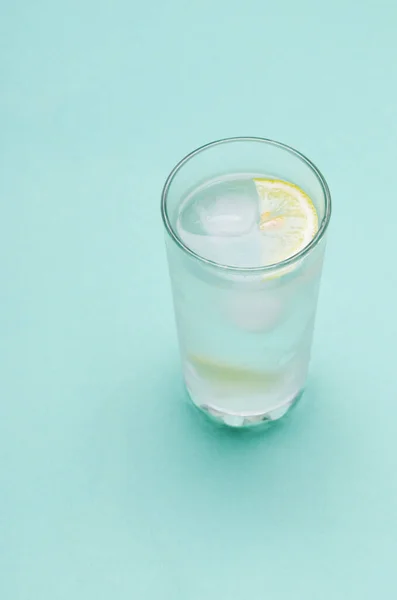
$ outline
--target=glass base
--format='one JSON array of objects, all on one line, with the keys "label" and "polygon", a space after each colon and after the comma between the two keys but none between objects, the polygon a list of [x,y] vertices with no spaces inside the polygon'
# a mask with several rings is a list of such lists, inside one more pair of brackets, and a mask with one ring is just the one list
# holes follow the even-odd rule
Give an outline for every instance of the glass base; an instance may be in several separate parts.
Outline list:
[{"label": "glass base", "polygon": [[292,399],[290,397],[287,401],[261,413],[240,413],[226,412],[218,407],[207,404],[199,404],[193,397],[188,388],[189,397],[195,407],[198,409],[213,421],[226,426],[238,429],[251,427],[255,427],[277,421],[286,416],[290,411],[299,401],[303,394],[303,389],[298,392]]}]

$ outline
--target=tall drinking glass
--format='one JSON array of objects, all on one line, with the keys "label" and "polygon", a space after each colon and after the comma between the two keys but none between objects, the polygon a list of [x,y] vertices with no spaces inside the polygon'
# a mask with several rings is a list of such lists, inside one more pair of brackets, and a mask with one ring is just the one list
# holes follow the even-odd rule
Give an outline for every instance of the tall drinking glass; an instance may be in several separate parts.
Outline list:
[{"label": "tall drinking glass", "polygon": [[[331,212],[331,200],[327,183],[317,168],[301,153],[281,143],[261,138],[244,137],[220,140],[201,147],[184,158],[173,170],[166,181],[162,194],[162,215],[166,232],[166,244],[184,378],[190,398],[196,406],[218,421],[234,427],[248,426],[282,418],[302,395],[307,376],[327,230]],[[264,266],[238,266],[239,254],[228,265],[228,251],[220,236],[182,235],[178,223],[185,204],[197,190],[206,189],[207,183],[233,180],[237,173],[239,180],[263,177],[294,183],[310,197],[318,216],[318,228],[313,238],[295,254],[280,262]],[[208,252],[208,248],[215,248],[213,240],[218,240],[219,258]]]}]

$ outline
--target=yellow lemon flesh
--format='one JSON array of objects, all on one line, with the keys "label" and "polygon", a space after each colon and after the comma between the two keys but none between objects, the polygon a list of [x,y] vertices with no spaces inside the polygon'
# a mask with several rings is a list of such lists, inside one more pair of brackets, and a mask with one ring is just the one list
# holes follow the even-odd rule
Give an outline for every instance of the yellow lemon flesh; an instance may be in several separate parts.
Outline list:
[{"label": "yellow lemon flesh", "polygon": [[318,231],[318,216],[312,200],[303,190],[296,185],[285,181],[268,178],[255,178],[254,181],[258,196],[260,217],[259,228],[261,235],[262,265],[274,264],[287,259],[296,254],[310,242]]}]

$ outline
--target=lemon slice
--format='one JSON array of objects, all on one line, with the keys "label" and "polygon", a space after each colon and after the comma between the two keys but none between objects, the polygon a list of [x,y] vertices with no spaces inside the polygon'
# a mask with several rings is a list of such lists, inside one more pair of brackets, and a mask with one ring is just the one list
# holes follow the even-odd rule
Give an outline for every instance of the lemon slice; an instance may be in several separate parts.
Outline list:
[{"label": "lemon slice", "polygon": [[296,254],[310,242],[318,231],[318,216],[312,200],[303,190],[296,185],[285,181],[267,178],[255,178],[254,180],[259,200],[259,208],[260,216],[259,227],[261,234],[261,250],[263,265],[274,264],[287,259]]},{"label": "lemon slice", "polygon": [[194,367],[198,376],[208,381],[213,385],[225,385],[236,389],[240,386],[265,389],[270,388],[280,382],[281,373],[259,371],[239,366],[218,361],[206,356],[191,354],[189,357],[190,362]]}]

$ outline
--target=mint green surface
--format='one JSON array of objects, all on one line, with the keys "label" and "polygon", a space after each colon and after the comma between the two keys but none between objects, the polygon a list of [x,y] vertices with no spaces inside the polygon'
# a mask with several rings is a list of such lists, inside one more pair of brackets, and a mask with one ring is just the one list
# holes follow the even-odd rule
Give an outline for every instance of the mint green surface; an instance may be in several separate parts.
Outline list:
[{"label": "mint green surface", "polygon": [[[397,7],[390,1],[346,2],[266,2],[251,0],[235,5],[225,0],[194,2],[72,1],[16,0],[0,4],[0,200],[1,204],[0,335],[0,600],[188,600],[395,599],[396,591],[397,517],[396,255]],[[308,155],[323,171],[333,192],[334,208],[319,307],[310,379],[304,400],[287,421],[260,436],[216,430],[189,407],[181,382],[159,207],[161,186],[169,171],[184,154],[209,140],[232,135],[259,135],[289,143]]]}]

